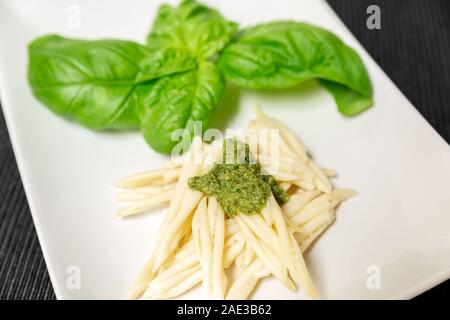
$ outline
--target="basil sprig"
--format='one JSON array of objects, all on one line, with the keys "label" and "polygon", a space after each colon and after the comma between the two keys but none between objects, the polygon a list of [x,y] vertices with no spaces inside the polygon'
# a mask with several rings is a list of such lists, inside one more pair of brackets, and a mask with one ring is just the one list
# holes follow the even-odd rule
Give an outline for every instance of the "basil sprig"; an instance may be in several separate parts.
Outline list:
[{"label": "basil sprig", "polygon": [[29,44],[29,64],[28,73],[29,83],[36,98],[54,112],[93,129],[129,129],[139,127],[149,145],[158,152],[169,153],[176,144],[170,136],[177,129],[188,129],[192,136],[195,121],[201,121],[205,128],[220,104],[223,96],[225,77],[243,88],[270,89],[280,89],[290,87],[309,79],[316,78],[332,93],[341,113],[348,116],[358,114],[372,105],[371,85],[365,68],[357,53],[330,32],[309,24],[290,21],[267,23],[237,31],[237,24],[226,20],[215,10],[193,0],[185,0],[175,7],[164,4],[159,9],[145,45],[123,40],[80,40],[51,35],[40,37]]}]

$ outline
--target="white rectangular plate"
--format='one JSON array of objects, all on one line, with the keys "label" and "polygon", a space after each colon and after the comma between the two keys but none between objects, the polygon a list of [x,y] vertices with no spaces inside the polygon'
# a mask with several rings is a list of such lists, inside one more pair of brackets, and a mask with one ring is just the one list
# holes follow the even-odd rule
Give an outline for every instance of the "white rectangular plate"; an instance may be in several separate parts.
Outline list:
[{"label": "white rectangular plate", "polygon": [[[259,102],[266,112],[279,118],[301,137],[319,164],[335,169],[339,174],[336,185],[355,189],[361,194],[340,207],[337,220],[307,255],[307,262],[323,299],[347,299],[410,298],[448,278],[450,274],[450,148],[420,115],[364,50],[335,15],[325,2],[301,0],[228,1],[204,1],[218,8],[228,18],[244,25],[279,19],[291,19],[308,21],[330,29],[359,52],[369,71],[374,88],[374,107],[356,118],[344,118],[338,113],[330,95],[313,81],[293,90],[271,93],[241,90],[228,93],[224,106],[214,121],[233,128],[242,127],[249,119],[251,106]],[[117,133],[102,133],[91,131],[54,115],[32,97],[26,78],[28,41],[45,33],[59,33],[66,36],[93,38],[106,37],[132,39],[143,42],[160,1],[146,0],[86,1],[78,0],[2,1],[0,5],[0,86],[1,100],[19,168],[43,252],[57,297],[65,299],[107,299],[124,298],[128,287],[150,254],[162,215],[155,213],[124,220],[114,218],[119,205],[114,202],[113,181],[132,173],[158,167],[167,159],[148,148],[139,132]],[[288,291],[276,281],[269,279],[259,285],[253,297],[261,299],[304,299],[304,293]],[[81,286],[78,290],[66,285],[73,271],[81,270]],[[371,273],[380,271],[381,288],[375,290],[369,285]],[[208,298],[201,287],[182,296],[189,299]],[[79,12],[79,29],[73,18]]]}]

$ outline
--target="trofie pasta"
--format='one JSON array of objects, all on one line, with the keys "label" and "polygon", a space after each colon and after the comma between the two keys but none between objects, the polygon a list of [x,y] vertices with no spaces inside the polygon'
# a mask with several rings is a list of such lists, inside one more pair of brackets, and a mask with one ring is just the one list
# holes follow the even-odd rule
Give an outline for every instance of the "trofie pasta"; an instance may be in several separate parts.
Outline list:
[{"label": "trofie pasta", "polygon": [[[196,136],[189,151],[184,155],[169,161],[160,169],[131,176],[120,181],[115,185],[124,190],[117,195],[118,200],[131,202],[129,206],[120,210],[117,216],[124,217],[145,212],[155,208],[166,208],[164,221],[160,227],[154,252],[131,288],[130,298],[144,298],[167,299],[178,296],[200,283],[212,297],[222,299],[247,299],[261,279],[272,275],[292,291],[299,287],[316,300],[319,295],[310,276],[302,254],[311,244],[335,219],[336,208],[345,200],[357,194],[349,189],[334,189],[329,178],[336,175],[333,170],[320,168],[308,155],[304,147],[293,134],[278,121],[269,117],[256,108],[255,117],[250,123],[244,135],[238,139],[246,143],[252,155],[258,163],[253,169],[271,173],[274,179],[265,198],[265,204],[258,214],[231,214],[224,211],[222,199],[189,187],[189,179],[211,172],[223,151],[218,143],[205,144]],[[249,139],[252,130],[257,133],[269,129],[276,129],[279,134],[277,138],[278,149],[270,147],[273,137],[266,139]],[[235,267],[237,276],[233,277],[225,271]],[[272,159],[279,159],[274,172]],[[275,193],[286,193],[286,198],[281,198]],[[261,183],[273,181],[264,177]],[[234,202],[239,206],[239,198]],[[279,153],[275,158],[273,152]],[[287,202],[279,200],[288,198]]]}]

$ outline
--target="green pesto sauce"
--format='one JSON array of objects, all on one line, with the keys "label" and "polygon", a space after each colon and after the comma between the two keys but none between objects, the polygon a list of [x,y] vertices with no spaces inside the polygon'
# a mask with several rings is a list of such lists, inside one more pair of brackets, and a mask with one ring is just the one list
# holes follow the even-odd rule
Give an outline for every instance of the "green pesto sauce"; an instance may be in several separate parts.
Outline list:
[{"label": "green pesto sauce", "polygon": [[[239,213],[248,215],[259,214],[265,205],[271,191],[279,203],[286,203],[289,199],[288,194],[278,185],[273,176],[263,174],[259,163],[252,161],[248,145],[235,139],[224,140],[223,157],[221,162],[215,164],[211,170],[203,175],[193,177],[188,180],[188,184],[190,188],[200,191],[206,195],[216,197],[221,207],[228,216],[232,217]],[[227,153],[227,150],[232,151]]]}]

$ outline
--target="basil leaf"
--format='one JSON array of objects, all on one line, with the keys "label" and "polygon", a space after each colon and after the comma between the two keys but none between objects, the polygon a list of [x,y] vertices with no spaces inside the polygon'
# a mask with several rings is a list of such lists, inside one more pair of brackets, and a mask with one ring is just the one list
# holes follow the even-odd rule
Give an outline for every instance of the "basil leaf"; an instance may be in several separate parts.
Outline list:
[{"label": "basil leaf", "polygon": [[372,102],[371,96],[372,92],[370,81],[366,70],[361,60],[355,51],[346,45],[338,38],[330,32],[310,24],[287,21],[258,25],[244,30],[236,37],[235,41],[230,44],[222,51],[219,61],[219,65],[226,77],[240,86],[259,89],[274,89],[291,87],[311,78],[326,79],[325,86],[333,95],[339,107],[339,111],[346,115],[354,115],[371,106]]},{"label": "basil leaf", "polygon": [[[99,129],[109,128],[118,129],[125,129],[139,126],[139,103],[140,95],[144,94],[142,89],[138,90],[134,79],[140,71],[139,62],[144,58],[148,51],[145,47],[129,41],[111,40],[100,40],[92,41],[67,39],[54,35],[49,35],[37,39],[29,45],[29,60],[28,77],[34,96],[56,113],[73,119],[88,127]],[[143,88],[149,90],[148,85]]]},{"label": "basil leaf", "polygon": [[139,82],[150,80],[177,73],[188,71],[196,68],[197,66],[196,59],[184,50],[171,48],[172,47],[163,47],[162,49],[151,51],[147,56],[143,58],[140,64],[141,71],[138,75],[136,81]]},{"label": "basil leaf", "polygon": [[164,5],[160,6],[151,31],[147,39],[147,45],[151,48],[172,47],[187,50],[196,57],[201,60],[208,59],[221,50],[230,41],[237,29],[237,24],[233,22],[227,21],[221,16],[219,12],[206,6],[201,4],[194,0],[185,0],[177,7],[172,7],[168,5]]},{"label": "basil leaf", "polygon": [[206,61],[199,64],[198,69],[165,77],[158,80],[154,85],[150,95],[146,101],[147,106],[142,109],[141,118],[141,130],[146,140],[151,147],[158,152],[169,153],[178,142],[172,140],[172,133],[178,129],[187,129],[192,137],[194,129],[194,121],[201,121],[203,128],[207,126],[214,113],[222,99],[224,88],[224,82],[223,77],[219,69],[212,63]]}]

